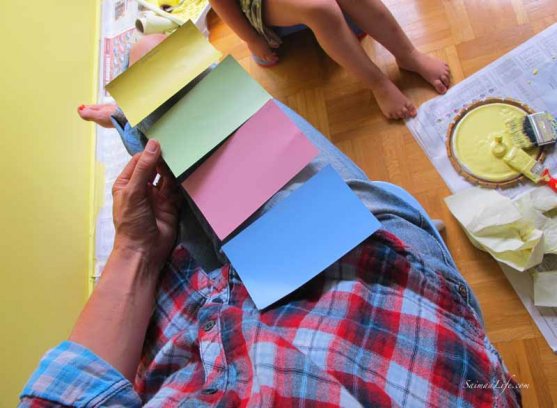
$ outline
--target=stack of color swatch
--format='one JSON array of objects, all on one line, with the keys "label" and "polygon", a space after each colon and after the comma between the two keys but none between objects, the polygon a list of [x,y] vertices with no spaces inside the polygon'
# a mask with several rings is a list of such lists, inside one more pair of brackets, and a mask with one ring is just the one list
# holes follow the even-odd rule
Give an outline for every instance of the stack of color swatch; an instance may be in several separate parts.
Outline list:
[{"label": "stack of color swatch", "polygon": [[[265,308],[301,286],[359,244],[379,228],[379,222],[359,200],[333,168],[327,166],[257,219],[246,226],[248,219],[291,180],[319,154],[318,150],[257,82],[231,57],[227,57],[207,74],[148,130],[146,136],[160,141],[164,159],[187,193],[199,209],[218,238],[225,243],[222,248],[241,278],[257,307]],[[136,125],[220,59],[220,55],[189,21],[143,58],[107,86],[132,125]]]}]

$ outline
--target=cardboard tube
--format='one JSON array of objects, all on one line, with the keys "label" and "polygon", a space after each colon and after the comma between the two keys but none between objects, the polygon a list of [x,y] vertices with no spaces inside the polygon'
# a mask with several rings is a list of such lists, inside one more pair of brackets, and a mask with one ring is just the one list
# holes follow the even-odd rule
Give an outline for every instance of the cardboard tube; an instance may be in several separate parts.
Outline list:
[{"label": "cardboard tube", "polygon": [[138,4],[158,15],[162,17],[165,17],[173,22],[178,25],[182,25],[185,22],[169,13],[168,13],[164,11],[152,4],[144,0],[137,0]]},{"label": "cardboard tube", "polygon": [[149,13],[144,15],[136,20],[135,25],[138,31],[146,35],[150,34],[159,33],[163,33],[177,28],[178,25],[166,18]]}]

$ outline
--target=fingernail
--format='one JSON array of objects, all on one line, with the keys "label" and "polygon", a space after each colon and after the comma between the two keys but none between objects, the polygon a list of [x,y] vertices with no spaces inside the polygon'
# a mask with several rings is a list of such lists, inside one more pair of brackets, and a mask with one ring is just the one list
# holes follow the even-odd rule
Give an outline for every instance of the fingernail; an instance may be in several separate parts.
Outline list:
[{"label": "fingernail", "polygon": [[81,110],[85,109],[85,104],[84,106],[83,104],[79,106],[79,110],[81,111]]},{"label": "fingernail", "polygon": [[149,140],[145,147],[145,150],[150,153],[156,153],[158,149],[159,145],[157,141],[153,140]]}]

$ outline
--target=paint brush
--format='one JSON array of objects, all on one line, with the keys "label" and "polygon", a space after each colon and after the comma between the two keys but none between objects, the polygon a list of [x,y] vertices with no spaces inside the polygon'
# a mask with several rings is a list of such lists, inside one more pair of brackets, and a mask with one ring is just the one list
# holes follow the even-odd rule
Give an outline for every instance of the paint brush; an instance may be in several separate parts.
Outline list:
[{"label": "paint brush", "polygon": [[519,147],[513,145],[508,147],[503,141],[503,136],[500,134],[495,136],[494,140],[491,146],[491,151],[494,156],[499,159],[502,159],[508,166],[517,171],[532,181],[536,183],[540,182],[544,168],[541,163],[536,160]]},{"label": "paint brush", "polygon": [[506,122],[513,144],[518,147],[526,149],[537,146],[542,146],[552,144],[557,141],[557,120],[549,113],[545,112],[541,112],[528,115],[524,117],[512,119]]}]

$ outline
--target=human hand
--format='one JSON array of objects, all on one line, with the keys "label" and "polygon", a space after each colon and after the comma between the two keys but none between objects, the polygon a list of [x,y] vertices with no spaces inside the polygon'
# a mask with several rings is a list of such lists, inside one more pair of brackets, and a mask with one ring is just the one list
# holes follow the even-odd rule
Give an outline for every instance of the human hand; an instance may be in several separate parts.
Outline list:
[{"label": "human hand", "polygon": [[272,49],[264,38],[260,36],[253,40],[246,43],[248,47],[252,53],[254,55],[268,64],[274,64],[278,62],[279,58],[276,52]]},{"label": "human hand", "polygon": [[[126,166],[113,185],[113,215],[116,232],[114,250],[132,250],[142,254],[150,266],[160,271],[171,250],[176,238],[179,208],[182,199],[174,178],[164,163],[160,160],[161,152],[159,142],[150,139],[143,152],[135,155]],[[156,187],[151,184],[158,172],[161,177]]]}]

